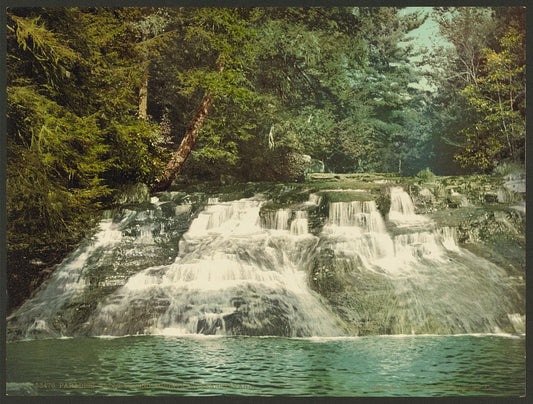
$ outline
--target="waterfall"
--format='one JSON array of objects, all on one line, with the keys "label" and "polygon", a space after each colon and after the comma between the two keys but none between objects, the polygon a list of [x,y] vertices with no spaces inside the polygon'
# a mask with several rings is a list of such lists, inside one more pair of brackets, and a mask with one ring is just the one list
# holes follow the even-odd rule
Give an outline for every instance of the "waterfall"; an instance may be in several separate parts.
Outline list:
[{"label": "waterfall", "polygon": [[296,211],[294,220],[291,222],[290,229],[290,233],[297,236],[300,235],[304,235],[308,234],[308,217],[306,211]]},{"label": "waterfall", "polygon": [[424,216],[415,214],[415,207],[408,193],[404,191],[404,189],[400,187],[391,187],[390,191],[391,203],[388,219],[398,225],[424,224],[429,220]]},{"label": "waterfall", "polygon": [[292,211],[289,209],[278,209],[278,210],[266,212],[263,219],[263,223],[262,223],[265,228],[277,230],[288,230],[290,227],[289,223]]},{"label": "waterfall", "polygon": [[[259,212],[262,202],[250,199],[210,205],[195,218],[180,242],[179,255],[172,265],[149,268],[130,278],[124,286],[99,305],[91,322],[91,333],[118,335],[140,333],[167,334],[189,334],[194,333],[304,336],[315,335],[337,335],[340,331],[332,318],[307,286],[306,273],[300,268],[317,243],[317,239],[307,232],[304,215],[298,213],[290,228],[288,224],[290,210],[277,210],[269,219],[266,228],[261,226]],[[140,314],[138,308],[140,303],[152,306]],[[133,324],[130,318],[137,318]]]},{"label": "waterfall", "polygon": [[[104,250],[112,248],[122,240],[122,232],[117,230],[111,219],[103,219],[100,223],[100,230],[89,240],[84,243],[69,257],[63,263],[53,274],[45,287],[40,289],[34,298],[25,302],[15,315],[25,329],[24,336],[38,336],[42,334],[46,335],[50,330],[51,325],[48,321],[53,318],[66,302],[81,294],[89,284],[89,280],[87,276],[88,268],[87,261],[92,258],[97,258]],[[132,211],[125,215],[125,220],[131,219]]]},{"label": "waterfall", "polygon": [[[93,236],[84,241],[57,269],[39,291],[8,319],[8,338],[32,338],[69,335],[200,334],[243,335],[328,336],[351,334],[441,334],[495,332],[524,332],[524,299],[517,284],[512,282],[504,269],[459,247],[454,227],[439,227],[426,216],[416,214],[412,200],[401,187],[391,187],[391,209],[383,218],[374,201],[328,202],[319,195],[311,193],[308,201],[278,209],[268,209],[269,205],[262,196],[225,202],[218,198],[197,195],[193,204],[188,196],[180,199],[178,194],[165,193],[151,199],[148,207],[124,209],[108,213]],[[311,290],[310,279],[314,288],[325,296]]]},{"label": "waterfall", "polygon": [[174,208],[156,198],[152,198],[150,205],[142,210],[126,209],[106,212],[95,233],[83,241],[78,248],[59,265],[50,278],[38,289],[33,297],[27,301],[8,318],[10,338],[31,338],[70,335],[78,330],[78,320],[93,308],[95,298],[119,287],[142,268],[172,262],[177,254],[177,248],[173,248],[172,244],[177,244],[181,235],[189,225],[190,204]]},{"label": "waterfall", "polygon": [[316,194],[310,194],[309,199],[306,203],[308,205],[317,205],[317,206],[321,204],[322,198],[320,195]]},{"label": "waterfall", "polygon": [[339,202],[330,204],[329,221],[324,227],[319,246],[319,256],[333,250],[333,272],[339,273],[339,282],[345,289],[346,296],[354,295],[352,306],[358,308],[351,310],[351,316],[360,321],[359,333],[412,334],[498,332],[503,328],[520,333],[520,318],[511,314],[523,303],[519,293],[512,285],[506,272],[497,266],[459,247],[456,242],[455,229],[447,227],[439,228],[427,217],[415,214],[412,200],[402,188],[392,187],[391,192],[391,204],[388,220],[396,231],[390,232],[373,202]]},{"label": "waterfall", "polygon": [[330,203],[329,210],[329,221],[324,227],[322,235],[325,245],[332,249],[340,256],[352,259],[357,256],[370,269],[374,261],[391,255],[393,248],[392,239],[386,231],[384,222],[378,210],[374,201],[355,201],[353,202],[338,202]]}]

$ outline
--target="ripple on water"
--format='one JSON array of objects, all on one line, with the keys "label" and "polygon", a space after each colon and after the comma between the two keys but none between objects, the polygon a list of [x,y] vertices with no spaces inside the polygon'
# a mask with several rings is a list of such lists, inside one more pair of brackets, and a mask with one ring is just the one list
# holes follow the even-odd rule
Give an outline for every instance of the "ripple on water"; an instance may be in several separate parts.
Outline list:
[{"label": "ripple on water", "polygon": [[[325,340],[277,338],[217,338],[209,339],[157,337],[151,336],[113,339],[81,338],[66,340],[45,340],[8,343],[6,362],[8,389],[26,391],[29,385],[36,389],[36,394],[51,395],[133,395],[218,395],[223,394],[265,396],[273,395],[328,396],[449,396],[465,395],[518,396],[525,392],[525,339],[488,336],[438,337],[433,336],[393,338],[373,337]],[[58,383],[94,381],[95,386],[91,388],[45,390],[35,386],[44,379]]]}]

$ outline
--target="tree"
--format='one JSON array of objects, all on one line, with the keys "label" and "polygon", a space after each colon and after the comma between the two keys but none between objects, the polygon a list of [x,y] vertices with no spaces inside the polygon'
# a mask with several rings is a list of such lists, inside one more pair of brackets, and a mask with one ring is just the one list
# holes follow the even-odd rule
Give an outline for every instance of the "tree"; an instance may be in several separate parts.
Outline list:
[{"label": "tree", "polygon": [[211,108],[215,99],[231,96],[246,96],[247,91],[243,90],[242,83],[244,79],[243,73],[253,57],[249,44],[249,39],[253,36],[254,32],[250,25],[253,20],[253,10],[239,9],[214,9],[207,8],[195,10],[185,36],[188,41],[198,39],[201,45],[198,50],[205,54],[208,61],[216,57],[216,70],[212,71],[210,67],[199,70],[193,69],[188,70],[181,74],[190,92],[203,87],[204,95],[179,146],[166,166],[163,175],[158,178],[153,189],[159,191],[167,189],[182,169],[184,164],[196,142],[200,131]]},{"label": "tree", "polygon": [[473,7],[441,7],[434,10],[434,17],[438,22],[441,35],[452,44],[453,48],[442,47],[438,50],[440,62],[448,65],[445,77],[449,82],[464,86],[477,83],[482,57],[482,50],[486,47],[492,45],[493,35],[496,25],[489,8]]},{"label": "tree", "polygon": [[442,33],[453,45],[446,50],[438,50],[441,54],[446,55],[444,59],[435,58],[434,65],[438,90],[434,102],[442,106],[441,121],[441,138],[454,148],[455,159],[464,167],[489,171],[504,160],[524,161],[525,111],[524,105],[525,93],[525,9],[520,7],[496,8],[465,8],[437,9],[437,17]]},{"label": "tree", "polygon": [[298,150],[325,162],[327,169],[342,172],[382,169],[389,169],[377,148],[388,149],[391,135],[401,129],[397,115],[408,103],[415,91],[406,85],[414,79],[414,72],[408,68],[407,58],[410,48],[400,48],[399,44],[408,32],[424,21],[416,14],[399,17],[397,8],[352,8],[332,8],[274,9],[268,12],[261,33],[264,43],[260,47],[263,51],[258,58],[257,87],[275,98],[276,115],[264,131],[273,135],[281,145],[284,138]]},{"label": "tree", "polygon": [[523,62],[525,53],[524,38],[517,28],[510,26],[506,34],[500,41],[500,51],[484,48],[483,53],[484,64],[480,70],[481,76],[476,83],[465,87],[461,93],[480,115],[480,119],[472,126],[465,128],[463,132],[466,138],[464,143],[465,147],[456,158],[464,165],[473,165],[483,169],[492,169],[500,162],[505,160],[518,161],[523,160],[525,148],[525,66]]},{"label": "tree", "polygon": [[[164,173],[157,181],[153,189],[157,191],[167,190],[181,170],[185,162],[196,142],[200,131],[209,112],[213,104],[214,96],[214,92],[208,92],[204,97],[196,112],[192,122],[185,134],[177,150],[173,155],[171,159],[167,164]],[[217,65],[216,73],[223,73],[225,55],[221,55]]]},{"label": "tree", "polygon": [[[136,117],[137,107],[136,85],[140,80],[139,57],[135,49],[135,34],[128,26],[128,13],[120,9],[36,8],[11,9],[8,15],[7,58],[7,128],[8,160],[7,170],[8,242],[8,289],[29,292],[29,283],[43,276],[42,266],[58,261],[71,244],[77,242],[90,227],[100,208],[110,203],[116,190],[129,182],[152,181],[159,169],[163,152],[156,147],[158,135],[157,127]],[[10,305],[16,304],[22,296],[10,297]],[[44,262],[39,265],[30,262]]]},{"label": "tree", "polygon": [[407,33],[423,24],[424,18],[418,13],[407,13],[401,16],[399,8],[363,8],[360,12],[364,22],[362,32],[368,53],[365,68],[353,77],[353,98],[359,105],[351,108],[366,111],[366,124],[354,126],[364,127],[364,131],[357,136],[366,154],[358,153],[358,167],[348,167],[349,171],[391,171],[395,172],[402,171],[402,162],[405,158],[401,153],[401,145],[408,143],[409,132],[412,131],[413,113],[418,108],[425,93],[410,85],[417,82],[420,74],[414,68],[410,58],[413,54],[410,45],[399,46],[403,42],[407,42]]},{"label": "tree", "polygon": [[149,67],[152,59],[158,55],[160,48],[164,46],[174,36],[175,32],[171,31],[164,32],[172,23],[173,16],[169,13],[168,9],[146,8],[134,9],[131,11],[135,19],[130,23],[139,34],[140,40],[135,46],[140,50],[141,60],[141,64],[143,71],[142,78],[139,89],[139,105],[138,114],[139,118],[146,120],[148,117],[147,111],[148,103],[148,91]]}]

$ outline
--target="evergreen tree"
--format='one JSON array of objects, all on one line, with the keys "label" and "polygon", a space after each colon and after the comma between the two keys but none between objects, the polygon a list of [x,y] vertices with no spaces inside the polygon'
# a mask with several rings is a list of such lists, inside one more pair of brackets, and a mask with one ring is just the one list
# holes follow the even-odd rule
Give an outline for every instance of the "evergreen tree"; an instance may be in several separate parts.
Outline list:
[{"label": "evergreen tree", "polygon": [[128,26],[128,12],[120,9],[93,9],[59,8],[47,9],[26,8],[9,10],[8,19],[7,56],[8,88],[7,134],[8,152],[7,177],[8,287],[23,291],[33,279],[43,276],[39,271],[40,265],[32,266],[28,262],[54,263],[71,243],[77,242],[87,229],[99,208],[110,201],[114,190],[129,182],[152,181],[159,169],[161,153],[155,145],[158,135],[157,127],[136,118],[137,96],[135,91],[140,78],[134,33]]}]

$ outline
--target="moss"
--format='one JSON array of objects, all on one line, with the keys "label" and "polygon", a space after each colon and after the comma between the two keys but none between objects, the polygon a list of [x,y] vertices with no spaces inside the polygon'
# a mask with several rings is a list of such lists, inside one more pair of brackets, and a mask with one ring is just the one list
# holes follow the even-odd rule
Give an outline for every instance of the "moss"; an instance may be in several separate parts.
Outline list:
[{"label": "moss", "polygon": [[375,190],[380,189],[384,185],[378,183],[361,181],[357,180],[350,179],[336,182],[332,181],[316,182],[308,183],[309,186],[313,188],[317,191],[324,190],[330,190],[334,189],[343,190],[357,189],[368,190]]},{"label": "moss", "polygon": [[477,207],[463,207],[465,208],[449,209],[441,210],[437,211],[430,215],[430,218],[436,222],[438,226],[442,226],[457,227],[462,223],[466,221],[475,221],[483,218],[486,212],[483,208]]},{"label": "moss", "polygon": [[333,191],[321,191],[317,193],[324,198],[329,202],[340,202],[363,201],[370,201],[375,199],[374,195],[368,192],[355,190],[350,190],[342,191],[337,190]]},{"label": "moss", "polygon": [[316,173],[308,175],[306,183],[318,190],[331,189],[354,189],[377,190],[388,184],[401,182],[403,178],[395,174],[375,174],[371,173],[361,174],[337,174]]},{"label": "moss", "polygon": [[274,200],[283,204],[288,204],[301,203],[307,201],[311,192],[311,190],[302,186],[290,186],[292,187],[281,191],[281,194]]}]

